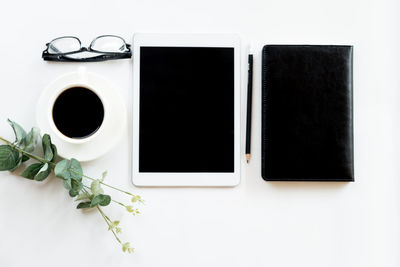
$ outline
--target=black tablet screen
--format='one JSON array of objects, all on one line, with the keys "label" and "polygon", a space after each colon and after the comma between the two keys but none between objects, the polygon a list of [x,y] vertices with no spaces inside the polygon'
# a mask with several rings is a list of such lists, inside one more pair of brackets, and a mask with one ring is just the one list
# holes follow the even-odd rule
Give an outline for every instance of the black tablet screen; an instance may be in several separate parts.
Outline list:
[{"label": "black tablet screen", "polygon": [[140,47],[140,84],[139,145],[139,172],[234,172],[234,48],[186,47]]}]

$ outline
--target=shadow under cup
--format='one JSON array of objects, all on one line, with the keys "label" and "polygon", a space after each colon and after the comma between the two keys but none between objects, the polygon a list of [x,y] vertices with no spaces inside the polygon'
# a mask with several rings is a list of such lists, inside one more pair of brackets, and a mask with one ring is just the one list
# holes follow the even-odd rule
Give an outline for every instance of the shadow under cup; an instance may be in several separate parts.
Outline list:
[{"label": "shadow under cup", "polygon": [[68,138],[79,139],[87,138],[96,133],[103,123],[104,115],[104,106],[99,96],[89,88],[82,86],[74,86],[66,89],[58,96],[54,102],[52,110],[52,118],[55,125],[59,132]]}]

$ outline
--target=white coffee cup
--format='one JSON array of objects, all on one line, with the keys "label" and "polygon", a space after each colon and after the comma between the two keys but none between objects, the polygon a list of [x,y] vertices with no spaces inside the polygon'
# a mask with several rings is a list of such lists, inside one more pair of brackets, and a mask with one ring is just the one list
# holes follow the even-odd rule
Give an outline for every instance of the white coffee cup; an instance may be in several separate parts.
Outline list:
[{"label": "white coffee cup", "polygon": [[[59,77],[48,85],[44,90],[38,102],[37,111],[37,122],[42,134],[46,133],[50,134],[52,141],[57,147],[60,156],[66,158],[75,158],[81,161],[87,161],[95,159],[109,151],[121,138],[125,132],[127,121],[127,113],[125,101],[120,94],[118,89],[110,82],[104,78],[96,74],[89,72],[83,67],[74,72],[63,75]],[[86,137],[80,138],[72,138],[65,135],[57,128],[53,118],[53,110],[54,104],[59,96],[65,91],[74,87],[82,87],[92,91],[97,95],[102,103],[104,112],[103,120],[99,128],[91,134]]]},{"label": "white coffee cup", "polygon": [[[61,139],[66,142],[73,144],[79,144],[86,143],[100,135],[103,130],[108,118],[107,110],[109,110],[107,100],[104,96],[102,92],[101,88],[97,87],[90,83],[87,73],[85,68],[79,68],[77,74],[76,80],[71,80],[67,83],[62,86],[54,88],[52,96],[48,99],[47,112],[47,119],[50,126],[53,132]],[[99,98],[103,105],[104,115],[103,120],[101,124],[97,130],[90,134],[86,137],[80,138],[72,138],[67,136],[60,131],[57,127],[54,121],[53,114],[53,108],[56,101],[59,96],[65,91],[75,87],[79,87],[87,89],[95,93]]]}]

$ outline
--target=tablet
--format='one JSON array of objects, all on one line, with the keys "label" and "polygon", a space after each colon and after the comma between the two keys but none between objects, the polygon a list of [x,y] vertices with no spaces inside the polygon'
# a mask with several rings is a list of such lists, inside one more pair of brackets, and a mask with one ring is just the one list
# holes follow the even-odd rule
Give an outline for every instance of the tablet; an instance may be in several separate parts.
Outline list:
[{"label": "tablet", "polygon": [[172,34],[135,34],[133,40],[133,51],[134,55],[133,72],[134,85],[133,92],[133,130],[132,179],[135,186],[236,186],[240,180],[240,38],[234,35]]}]

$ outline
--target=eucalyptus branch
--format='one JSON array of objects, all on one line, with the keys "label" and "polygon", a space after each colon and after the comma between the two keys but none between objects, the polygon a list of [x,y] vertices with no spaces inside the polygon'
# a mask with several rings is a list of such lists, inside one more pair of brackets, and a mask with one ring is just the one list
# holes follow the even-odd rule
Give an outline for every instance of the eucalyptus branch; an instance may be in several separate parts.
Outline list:
[{"label": "eucalyptus branch", "polygon": [[[40,137],[38,128],[32,128],[28,134],[18,123],[8,120],[14,132],[16,140],[11,142],[0,136],[0,141],[4,141],[5,145],[0,145],[0,171],[14,171],[24,162],[32,158],[37,161],[26,168],[21,174],[22,177],[32,180],[39,181],[44,181],[53,171],[57,178],[61,179],[64,185],[69,191],[69,195],[77,201],[82,201],[77,205],[77,209],[96,208],[99,212],[112,232],[116,239],[122,246],[123,252],[132,252],[135,250],[130,247],[129,241],[123,244],[117,234],[121,232],[119,225],[119,221],[112,221],[104,212],[100,206],[107,206],[112,202],[122,206],[130,213],[134,215],[139,213],[138,209],[134,209],[132,206],[123,204],[122,202],[112,199],[110,195],[104,194],[104,190],[101,187],[101,185],[131,196],[131,202],[136,202],[143,203],[141,197],[103,182],[108,172],[103,172],[101,179],[97,179],[84,175],[80,162],[74,158],[58,160],[58,154],[56,146],[52,143],[49,134],[44,134],[41,140],[43,151],[43,156],[32,154]],[[83,183],[83,179],[87,179],[91,181],[90,187]]]},{"label": "eucalyptus branch", "polygon": [[[55,163],[48,161],[42,158],[32,154],[20,148],[11,142],[0,136],[0,140],[1,140],[8,145],[22,154],[27,156],[38,161],[42,163],[46,163],[50,164],[53,169],[56,165]],[[100,182],[100,183],[108,187],[121,192],[127,194],[131,196],[135,196],[131,193],[115,187],[101,181]],[[90,177],[86,175],[82,175],[83,177],[93,181],[98,179]],[[76,171],[72,171],[75,172],[76,174]]]}]

